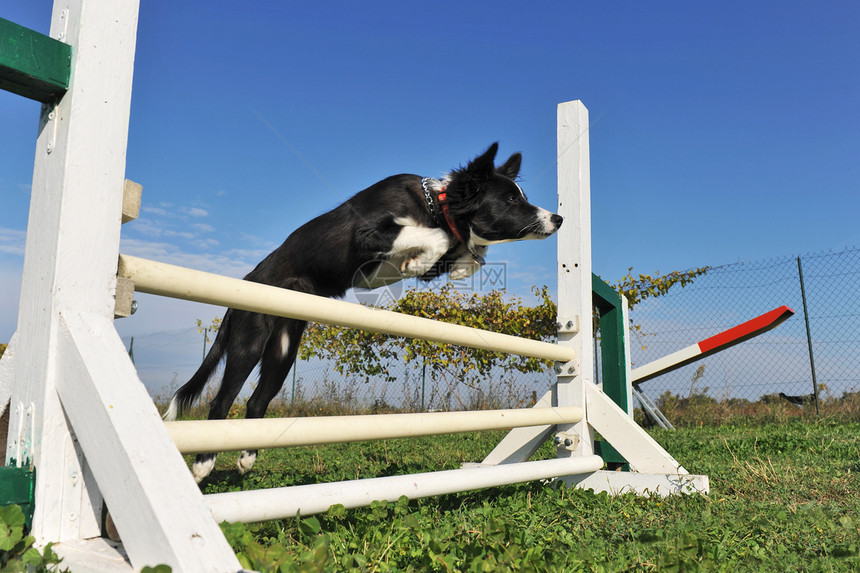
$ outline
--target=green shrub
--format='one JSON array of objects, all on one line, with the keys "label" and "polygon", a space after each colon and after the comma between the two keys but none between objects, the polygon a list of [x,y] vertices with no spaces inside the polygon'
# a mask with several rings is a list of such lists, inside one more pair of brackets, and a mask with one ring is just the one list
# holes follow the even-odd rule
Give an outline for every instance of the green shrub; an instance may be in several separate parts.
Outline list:
[{"label": "green shrub", "polygon": [[27,572],[59,571],[60,558],[53,552],[51,543],[47,544],[41,554],[34,546],[35,538],[25,534],[25,519],[24,514],[20,507],[16,505],[0,507],[0,571],[6,572],[29,571]]}]

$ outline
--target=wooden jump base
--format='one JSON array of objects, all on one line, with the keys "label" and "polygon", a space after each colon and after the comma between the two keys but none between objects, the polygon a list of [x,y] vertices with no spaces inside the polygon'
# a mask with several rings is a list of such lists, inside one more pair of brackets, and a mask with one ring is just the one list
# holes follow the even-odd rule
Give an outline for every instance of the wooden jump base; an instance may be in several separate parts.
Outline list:
[{"label": "wooden jump base", "polygon": [[181,421],[164,422],[167,430],[180,452],[184,454],[219,451],[233,451],[314,445],[448,434],[544,425],[571,424],[581,421],[584,416],[583,409],[576,407],[559,408],[510,409],[467,412],[450,412],[348,416],[319,416],[315,417]]},{"label": "wooden jump base", "polygon": [[[235,572],[242,569],[215,519],[257,520],[320,511],[334,503],[356,506],[397,493],[417,497],[557,476],[569,483],[599,491],[665,495],[708,491],[707,476],[692,476],[631,420],[623,391],[610,397],[594,384],[588,111],[578,100],[558,105],[558,213],[566,219],[558,234],[558,344],[550,344],[375,310],[124,256],[118,273],[120,227],[122,219],[127,137],[139,1],[65,0],[54,4],[50,39],[31,31],[12,30],[29,38],[26,46],[45,46],[20,61],[0,62],[0,88],[12,73],[17,92],[44,102],[38,132],[17,331],[0,367],[0,408],[10,399],[9,456],[35,472],[35,504],[31,532],[39,546],[51,542],[72,571],[129,571],[164,562],[176,571]],[[202,495],[135,370],[112,323],[133,289],[176,297],[527,356],[556,361],[557,381],[537,412],[539,426],[515,427],[478,468],[207,497]],[[599,306],[602,328],[612,321],[616,328],[613,364],[604,355],[603,370],[615,370],[618,389],[630,379],[625,327],[625,301],[604,285]],[[629,462],[632,472],[600,472],[603,461],[595,455],[595,431]],[[101,519],[107,506],[122,540],[123,554],[103,540]],[[528,458],[546,438],[557,443],[558,459],[529,463]],[[61,77],[35,77],[28,67],[34,57],[52,60]],[[477,425],[482,416],[470,412],[455,417]],[[409,418],[417,428],[431,418]]]},{"label": "wooden jump base", "polygon": [[596,472],[605,464],[600,456],[588,456],[545,460],[497,466],[489,466],[331,483],[313,484],[253,491],[230,492],[203,496],[217,522],[254,522],[324,513],[334,504],[342,504],[348,509],[367,506],[374,501],[395,501],[403,496],[414,499],[564,476],[582,476]]}]

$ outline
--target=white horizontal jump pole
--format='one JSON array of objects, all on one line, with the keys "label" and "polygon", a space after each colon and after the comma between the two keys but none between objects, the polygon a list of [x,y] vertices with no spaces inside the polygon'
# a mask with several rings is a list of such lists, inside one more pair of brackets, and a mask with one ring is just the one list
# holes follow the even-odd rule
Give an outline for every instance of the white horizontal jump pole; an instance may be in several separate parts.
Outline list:
[{"label": "white horizontal jump pole", "polygon": [[591,473],[603,467],[603,460],[598,456],[585,456],[453,470],[330,483],[314,484],[261,490],[212,494],[204,496],[217,522],[251,522],[292,518],[298,515],[304,516],[326,512],[332,505],[341,504],[348,509],[367,506],[374,501],[396,501],[402,496],[415,499],[570,475]]},{"label": "white horizontal jump pole", "polygon": [[218,451],[231,451],[326,444],[447,434],[530,426],[575,423],[584,419],[583,409],[576,407],[540,408],[453,412],[343,416],[192,421],[172,421],[164,424],[180,452],[184,454]]},{"label": "white horizontal jump pole", "polygon": [[136,291],[266,314],[372,331],[397,336],[421,339],[473,348],[563,362],[571,361],[575,356],[574,349],[536,340],[532,340],[359,305],[309,294],[120,254],[118,274],[134,282]]}]

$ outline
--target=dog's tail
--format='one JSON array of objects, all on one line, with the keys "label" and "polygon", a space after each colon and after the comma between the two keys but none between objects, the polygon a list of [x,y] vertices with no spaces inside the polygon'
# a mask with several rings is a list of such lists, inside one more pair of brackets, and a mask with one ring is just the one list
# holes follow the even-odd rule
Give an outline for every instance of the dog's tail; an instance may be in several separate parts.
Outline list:
[{"label": "dog's tail", "polygon": [[172,421],[185,410],[199,397],[217,366],[223,358],[229,337],[231,311],[229,309],[223,319],[216,337],[209,351],[205,357],[201,365],[189,381],[176,391],[171,400],[168,408],[162,417],[166,421]]}]

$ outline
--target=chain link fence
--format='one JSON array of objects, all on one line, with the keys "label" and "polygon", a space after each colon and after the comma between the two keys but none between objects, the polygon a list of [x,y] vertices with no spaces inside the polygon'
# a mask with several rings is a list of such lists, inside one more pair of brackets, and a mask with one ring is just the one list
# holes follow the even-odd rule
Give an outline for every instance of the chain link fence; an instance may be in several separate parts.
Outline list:
[{"label": "chain link fence", "polygon": [[[785,304],[792,308],[796,314],[771,332],[642,384],[641,389],[655,399],[668,392],[681,398],[704,395],[719,401],[755,401],[782,394],[803,398],[813,393],[813,375],[824,399],[858,391],[860,384],[860,314],[849,301],[860,278],[860,248],[716,266],[684,288],[676,287],[664,296],[645,300],[631,310],[630,320],[642,329],[631,338],[631,360],[639,367]],[[499,372],[478,385],[467,385],[454,374],[434,375],[417,363],[398,363],[395,383],[346,377],[338,373],[329,362],[314,360],[296,362],[278,399],[284,404],[309,403],[317,412],[363,410],[433,410],[526,407],[550,387],[555,377],[551,371],[535,373]],[[204,333],[193,327],[183,330],[159,333],[124,341],[132,349],[139,375],[160,401],[166,401],[172,392],[192,376],[205,352]],[[801,268],[806,296],[806,316],[801,287]],[[253,387],[250,383],[241,396],[247,397]]]},{"label": "chain link fence", "polygon": [[[302,411],[314,411],[318,413],[343,413],[392,410],[425,411],[472,410],[494,408],[514,408],[531,406],[556,379],[552,371],[525,374],[499,371],[477,385],[469,384],[454,372],[434,372],[417,362],[390,365],[395,382],[342,375],[330,360],[296,360],[275,402],[288,406],[297,404]],[[139,375],[158,403],[165,405],[174,391],[194,374],[204,355],[204,334],[194,328],[123,339],[132,354]],[[201,401],[207,403],[216,390],[222,373],[219,367]],[[248,399],[258,374],[255,369],[239,398]]]},{"label": "chain link fence", "polygon": [[635,366],[640,366],[728,329],[782,305],[790,306],[796,314],[773,330],[729,349],[642,384],[642,389],[653,399],[668,392],[682,398],[697,395],[706,395],[719,401],[777,399],[780,393],[806,402],[814,391],[813,378],[818,385],[822,399],[837,398],[860,389],[860,313],[849,299],[860,278],[860,249],[851,248],[839,251],[716,266],[684,288],[677,287],[664,296],[639,303],[630,313],[632,323],[641,325],[642,334],[631,336],[631,358]]}]

